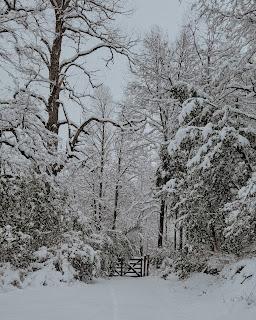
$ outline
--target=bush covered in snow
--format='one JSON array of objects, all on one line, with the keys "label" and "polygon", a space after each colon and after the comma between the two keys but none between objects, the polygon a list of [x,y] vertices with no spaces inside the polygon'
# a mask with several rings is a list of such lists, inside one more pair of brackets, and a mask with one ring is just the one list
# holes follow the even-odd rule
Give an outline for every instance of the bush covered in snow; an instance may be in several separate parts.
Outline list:
[{"label": "bush covered in snow", "polygon": [[26,268],[30,263],[33,257],[33,253],[41,247],[45,246],[50,247],[58,245],[62,240],[62,235],[67,228],[67,224],[65,220],[65,197],[49,182],[44,182],[40,176],[32,175],[30,177],[26,176],[17,178],[1,178],[0,185],[0,247],[1,253],[0,258],[0,262],[9,262],[14,266],[18,268]]},{"label": "bush covered in snow", "polygon": [[53,248],[49,249],[45,247],[40,248],[38,251],[34,252],[33,257],[29,266],[23,269],[15,267],[9,263],[1,264],[0,271],[0,287],[7,288],[10,286],[21,288],[31,285],[35,286],[58,285],[61,283],[70,283],[79,280],[77,281],[87,282],[97,275],[100,267],[99,258],[94,250],[90,246],[79,243],[69,244],[64,244],[59,248]]},{"label": "bush covered in snow", "polygon": [[121,233],[122,232],[116,231],[111,230],[107,231],[101,235],[92,235],[89,242],[92,246],[98,252],[100,260],[101,265],[100,270],[100,274],[103,276],[108,276],[112,274],[115,268],[116,264],[120,259],[124,259],[124,261],[128,261],[132,255],[134,251],[134,249],[132,245],[126,236]]},{"label": "bush covered in snow", "polygon": [[56,188],[53,182],[45,182],[41,176],[32,175],[18,178],[1,178],[0,189],[0,210],[1,214],[0,223],[0,285],[4,286],[11,285],[22,287],[30,283],[35,283],[43,285],[62,282],[70,282],[77,280],[88,283],[92,278],[102,275],[109,275],[120,257],[129,258],[133,249],[127,238],[119,232],[109,231],[96,234],[87,221],[80,213],[71,212],[67,204],[67,198],[60,188]]},{"label": "bush covered in snow", "polygon": [[242,255],[251,251],[255,253],[256,239],[256,176],[254,172],[252,176],[248,181],[246,185],[240,189],[236,197],[233,202],[227,203],[224,209],[226,220],[226,226],[224,234],[226,239],[225,246],[227,250],[234,253],[238,255]]},{"label": "bush covered in snow", "polygon": [[[41,275],[47,270],[59,275],[55,278],[61,281],[69,281],[76,279],[83,281],[88,281],[99,271],[99,258],[97,254],[90,245],[86,244],[84,240],[79,234],[72,231],[74,223],[74,218],[66,213],[67,209],[65,195],[49,181],[45,182],[41,176],[32,175],[18,178],[1,179],[0,188],[0,196],[1,200],[0,207],[1,214],[0,227],[0,262],[2,266],[9,265],[9,269],[16,270],[16,275],[20,275],[19,279],[11,283],[21,286],[26,277],[34,272]],[[47,282],[42,281],[42,284]]]},{"label": "bush covered in snow", "polygon": [[234,255],[228,255],[202,251],[194,251],[190,252],[186,250],[182,252],[173,252],[163,260],[161,267],[161,275],[165,280],[169,274],[174,273],[181,279],[187,278],[193,273],[201,272],[206,274],[213,275],[219,275],[222,271],[225,266],[235,261]]}]

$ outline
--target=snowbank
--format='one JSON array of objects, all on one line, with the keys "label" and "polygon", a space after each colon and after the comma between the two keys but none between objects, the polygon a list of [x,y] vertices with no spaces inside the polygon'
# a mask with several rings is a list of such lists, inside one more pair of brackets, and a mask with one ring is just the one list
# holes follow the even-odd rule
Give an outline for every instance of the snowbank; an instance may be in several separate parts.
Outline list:
[{"label": "snowbank", "polygon": [[[176,276],[170,275],[168,278],[171,284],[171,290],[176,294],[176,299],[183,299],[184,305],[189,304],[191,308],[191,313],[198,317],[197,319],[240,320],[252,320],[256,319],[256,258],[252,258],[248,259],[244,259],[234,263],[225,266],[218,276],[201,273],[195,273],[189,278],[178,282]],[[213,314],[207,313],[207,310],[215,310]],[[204,318],[199,316],[205,313]]]}]

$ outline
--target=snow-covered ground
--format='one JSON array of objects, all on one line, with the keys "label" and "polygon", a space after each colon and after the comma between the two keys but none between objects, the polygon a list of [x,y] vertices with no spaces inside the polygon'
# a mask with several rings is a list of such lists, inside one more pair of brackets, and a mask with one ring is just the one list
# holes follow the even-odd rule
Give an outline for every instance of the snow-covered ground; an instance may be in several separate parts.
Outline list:
[{"label": "snow-covered ground", "polygon": [[237,286],[238,281],[227,280],[216,283],[216,277],[199,274],[186,281],[179,281],[174,278],[164,280],[157,277],[137,278],[116,278],[108,280],[98,280],[91,284],[87,285],[78,284],[70,286],[52,287],[29,287],[25,289],[17,289],[0,293],[0,320],[7,320],[133,320],[256,320],[256,308],[253,297],[253,287],[256,283],[249,279],[250,287],[241,285],[240,290]]}]

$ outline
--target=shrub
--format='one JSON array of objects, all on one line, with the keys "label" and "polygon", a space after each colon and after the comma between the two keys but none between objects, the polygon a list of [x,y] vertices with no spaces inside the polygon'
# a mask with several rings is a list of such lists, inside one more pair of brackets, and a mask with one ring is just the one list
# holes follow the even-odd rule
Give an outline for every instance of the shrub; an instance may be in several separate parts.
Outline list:
[{"label": "shrub", "polygon": [[62,235],[67,225],[64,221],[65,202],[64,197],[55,187],[48,182],[44,182],[40,176],[32,175],[27,177],[8,179],[0,178],[0,248],[1,252],[0,259],[1,263],[10,262],[14,267],[21,268],[25,268],[30,264],[33,259],[33,253],[43,246],[51,247],[62,242]]}]

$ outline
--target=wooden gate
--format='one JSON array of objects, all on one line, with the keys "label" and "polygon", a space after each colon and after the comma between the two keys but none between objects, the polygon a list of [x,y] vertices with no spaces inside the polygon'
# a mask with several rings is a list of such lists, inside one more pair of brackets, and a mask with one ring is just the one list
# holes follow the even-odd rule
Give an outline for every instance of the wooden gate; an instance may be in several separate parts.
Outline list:
[{"label": "wooden gate", "polygon": [[120,259],[117,265],[116,266],[113,276],[122,276],[137,277],[141,277],[148,276],[149,274],[149,255],[142,257],[135,257],[130,259],[128,263],[125,263],[123,259]]}]

